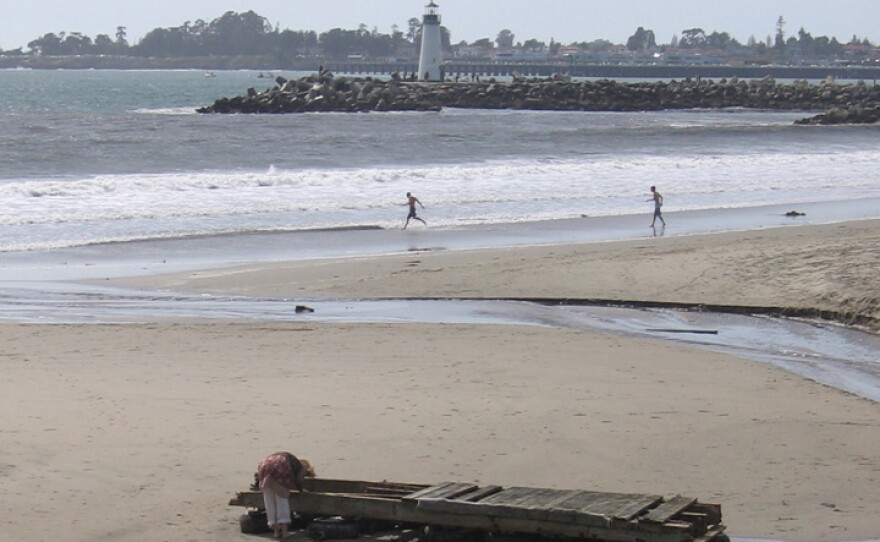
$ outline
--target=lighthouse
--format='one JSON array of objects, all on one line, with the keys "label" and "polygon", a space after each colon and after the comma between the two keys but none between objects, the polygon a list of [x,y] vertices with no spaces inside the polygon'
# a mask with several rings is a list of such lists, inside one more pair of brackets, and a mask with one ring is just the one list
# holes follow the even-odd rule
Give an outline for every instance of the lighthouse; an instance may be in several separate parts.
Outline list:
[{"label": "lighthouse", "polygon": [[426,7],[426,11],[423,17],[422,38],[419,65],[419,79],[427,81],[441,81],[443,75],[441,69],[442,58],[441,41],[441,32],[440,27],[441,19],[438,10],[438,5],[432,0]]}]

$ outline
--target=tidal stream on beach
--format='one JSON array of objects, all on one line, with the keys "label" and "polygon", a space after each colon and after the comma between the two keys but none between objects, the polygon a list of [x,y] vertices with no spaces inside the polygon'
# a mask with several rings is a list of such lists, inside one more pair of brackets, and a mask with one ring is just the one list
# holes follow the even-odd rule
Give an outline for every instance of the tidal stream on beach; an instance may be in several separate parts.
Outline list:
[{"label": "tidal stream on beach", "polygon": [[[597,331],[678,342],[767,363],[812,380],[880,402],[880,365],[875,356],[880,350],[880,337],[828,323],[752,316],[663,309],[642,309],[594,306],[552,306],[520,301],[494,300],[429,300],[407,299],[361,301],[357,300],[307,301],[289,299],[141,291],[106,287],[22,282],[4,289],[0,295],[0,320],[31,323],[135,323],[157,321],[201,320],[350,323],[448,323],[534,325]],[[303,303],[315,312],[297,313],[294,306]]]}]

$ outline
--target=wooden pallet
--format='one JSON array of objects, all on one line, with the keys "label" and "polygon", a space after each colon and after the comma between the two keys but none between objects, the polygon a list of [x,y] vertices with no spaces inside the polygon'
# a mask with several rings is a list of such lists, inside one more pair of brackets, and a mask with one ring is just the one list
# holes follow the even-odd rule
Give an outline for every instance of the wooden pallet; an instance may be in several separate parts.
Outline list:
[{"label": "wooden pallet", "polygon": [[[580,490],[563,490],[542,488],[487,486],[454,482],[431,485],[320,479],[306,480],[306,491],[290,493],[291,509],[302,516],[337,516],[480,530],[488,532],[602,540],[610,542],[672,542],[709,541],[721,537],[723,530],[720,505],[701,503],[691,497],[611,493]],[[237,494],[229,504],[259,510],[263,508],[262,493],[251,491]]]}]

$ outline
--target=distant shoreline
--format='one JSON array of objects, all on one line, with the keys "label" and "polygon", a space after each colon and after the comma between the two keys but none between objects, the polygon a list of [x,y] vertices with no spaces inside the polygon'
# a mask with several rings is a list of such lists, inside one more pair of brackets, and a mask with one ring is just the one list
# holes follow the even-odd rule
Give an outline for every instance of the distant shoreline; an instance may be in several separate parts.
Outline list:
[{"label": "distant shoreline", "polygon": [[[448,77],[475,73],[483,77],[499,76],[504,77],[517,73],[527,76],[548,76],[558,73],[579,77],[618,79],[631,78],[660,79],[714,78],[742,78],[811,79],[816,80],[829,78],[872,81],[880,80],[880,68],[860,66],[772,66],[694,65],[581,64],[521,62],[498,63],[487,61],[458,61],[450,59],[446,62],[445,70]],[[318,71],[320,67],[341,74],[373,74],[410,73],[418,70],[417,60],[335,60],[316,57],[296,58],[269,56],[219,56],[159,58],[151,57],[98,55],[58,56],[16,55],[12,56],[0,56],[0,69],[69,70],[107,69],[112,70],[188,69],[197,70],[258,70]]]},{"label": "distant shoreline", "polygon": [[52,70],[60,69],[77,70],[103,69],[112,70],[175,70],[180,69],[203,70],[276,70],[283,69],[295,71],[317,71],[320,65],[320,59],[312,59],[293,62],[289,60],[280,60],[274,57],[252,56],[160,58],[146,57],[92,55],[72,56],[50,56],[46,57],[27,55],[23,56],[0,56],[0,69],[19,69]]}]

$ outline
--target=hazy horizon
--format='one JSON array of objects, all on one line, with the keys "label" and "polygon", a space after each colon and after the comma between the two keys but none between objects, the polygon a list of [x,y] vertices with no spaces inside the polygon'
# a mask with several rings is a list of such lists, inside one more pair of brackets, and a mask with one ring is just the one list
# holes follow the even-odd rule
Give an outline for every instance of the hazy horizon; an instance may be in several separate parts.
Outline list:
[{"label": "hazy horizon", "polygon": [[[796,35],[802,27],[814,36],[834,37],[846,44],[854,35],[880,45],[880,0],[839,0],[833,3],[809,3],[802,0],[740,0],[736,2],[712,3],[701,0],[670,0],[661,3],[644,0],[508,0],[503,3],[485,0],[438,0],[443,23],[450,31],[453,43],[489,38],[493,41],[501,29],[510,29],[518,42],[533,38],[550,43],[551,39],[564,44],[602,39],[624,44],[639,26],[654,31],[658,43],[667,43],[685,29],[700,28],[707,32],[727,32],[743,44],[751,37],[761,41],[774,34],[777,18],[784,17],[786,36]],[[163,0],[120,2],[113,0],[89,0],[78,2],[67,0],[35,0],[25,3],[13,3],[4,7],[4,16],[0,21],[0,50],[27,49],[27,43],[48,33],[79,32],[94,39],[99,34],[115,35],[117,26],[126,26],[129,44],[135,44],[153,29],[174,27],[200,19],[210,22],[228,11],[243,12],[252,10],[284,29],[324,32],[333,28],[356,29],[361,24],[388,34],[395,23],[405,32],[409,18],[422,16],[427,0],[333,0],[307,4],[282,0],[219,1],[213,0],[193,0],[186,2]]]}]

